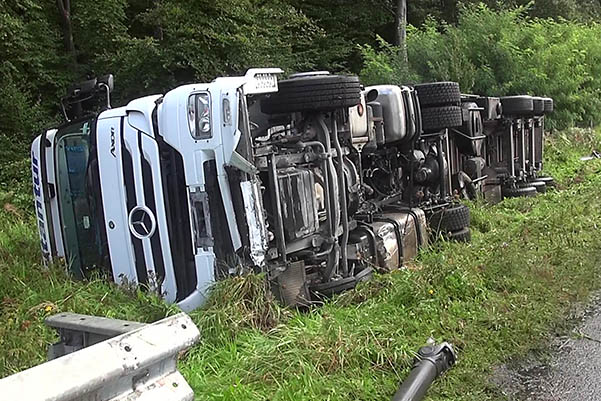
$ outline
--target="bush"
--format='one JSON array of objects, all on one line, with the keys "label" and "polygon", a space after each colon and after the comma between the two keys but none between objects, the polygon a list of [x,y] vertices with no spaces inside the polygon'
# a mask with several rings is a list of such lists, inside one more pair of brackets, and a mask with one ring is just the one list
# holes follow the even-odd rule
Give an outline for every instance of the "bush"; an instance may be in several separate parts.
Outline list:
[{"label": "bush", "polygon": [[529,94],[554,97],[557,112],[552,117],[552,126],[563,128],[576,124],[598,123],[601,109],[601,44],[598,40],[601,34],[601,26],[595,23],[584,24],[560,19],[539,19],[528,17],[524,7],[495,11],[481,4],[463,8],[456,26],[447,25],[431,19],[419,28],[409,27],[407,44],[409,57],[409,66],[404,66],[399,61],[399,52],[395,47],[382,44],[378,50],[368,47],[361,47],[365,63],[361,76],[367,84],[398,82],[400,77],[408,77],[403,82],[449,80],[459,81],[463,92],[497,96],[517,94]]}]

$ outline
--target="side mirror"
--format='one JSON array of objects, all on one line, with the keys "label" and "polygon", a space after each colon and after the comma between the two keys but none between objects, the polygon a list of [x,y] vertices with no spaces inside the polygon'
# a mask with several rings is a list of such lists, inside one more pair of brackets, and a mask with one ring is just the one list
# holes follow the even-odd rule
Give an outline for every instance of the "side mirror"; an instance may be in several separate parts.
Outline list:
[{"label": "side mirror", "polygon": [[77,83],[69,87],[67,97],[71,97],[76,98],[90,93],[94,91],[96,87],[97,83],[97,79],[91,79]]},{"label": "side mirror", "polygon": [[98,107],[98,99],[104,94],[106,97],[106,108],[111,109],[110,94],[114,88],[114,78],[111,73],[106,75],[77,83],[70,86],[65,97],[61,99],[61,107],[66,120],[70,121],[81,116],[86,112],[92,111]]},{"label": "side mirror", "polygon": [[114,78],[112,74],[108,74],[98,78],[98,85],[103,84],[107,86],[109,90],[109,92],[112,92],[114,88]]}]

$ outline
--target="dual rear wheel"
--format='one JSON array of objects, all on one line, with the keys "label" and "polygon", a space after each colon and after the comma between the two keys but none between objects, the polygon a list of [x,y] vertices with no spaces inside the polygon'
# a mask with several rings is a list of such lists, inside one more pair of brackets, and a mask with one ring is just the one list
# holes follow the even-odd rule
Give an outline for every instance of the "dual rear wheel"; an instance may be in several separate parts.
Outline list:
[{"label": "dual rear wheel", "polygon": [[533,197],[540,193],[545,193],[550,188],[555,186],[554,180],[552,177],[545,176],[518,183],[514,186],[506,186],[502,188],[502,194],[504,198],[529,197]]},{"label": "dual rear wheel", "polygon": [[461,94],[459,84],[455,82],[436,82],[432,83],[419,84],[414,87],[418,95],[421,107],[422,121],[422,125],[424,133],[434,133],[449,128],[457,128],[463,125],[461,105]]}]

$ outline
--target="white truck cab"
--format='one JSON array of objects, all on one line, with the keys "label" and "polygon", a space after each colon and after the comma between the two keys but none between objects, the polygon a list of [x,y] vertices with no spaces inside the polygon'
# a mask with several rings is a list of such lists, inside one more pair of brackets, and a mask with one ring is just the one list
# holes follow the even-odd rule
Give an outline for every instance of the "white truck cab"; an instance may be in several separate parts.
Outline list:
[{"label": "white truck cab", "polygon": [[[225,231],[235,251],[243,246],[225,166],[232,166],[248,174],[248,180],[240,182],[251,240],[251,255],[258,266],[263,265],[267,236],[258,184],[251,178],[256,169],[250,161],[237,151],[242,134],[250,131],[246,97],[277,91],[277,68],[250,69],[243,77],[219,78],[210,83],[181,86],[163,95],[148,96],[131,101],[125,106],[106,110],[97,115],[77,117],[57,129],[48,130],[33,141],[31,154],[35,201],[42,252],[46,259],[64,258],[74,277],[84,277],[92,270],[109,266],[115,282],[146,286],[161,293],[168,302],[176,302],[184,311],[192,310],[203,303],[208,288],[215,280],[214,232]],[[219,187],[224,211],[229,217],[227,226],[211,227],[207,186]],[[70,100],[78,107],[96,91],[110,90],[111,84],[94,80],[71,90]]]}]

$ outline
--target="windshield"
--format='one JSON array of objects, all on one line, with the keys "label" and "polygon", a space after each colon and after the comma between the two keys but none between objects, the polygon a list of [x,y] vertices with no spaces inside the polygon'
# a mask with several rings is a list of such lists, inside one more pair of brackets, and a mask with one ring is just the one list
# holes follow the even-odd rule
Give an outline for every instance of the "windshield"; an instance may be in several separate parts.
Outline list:
[{"label": "windshield", "polygon": [[90,151],[90,134],[92,127],[92,120],[86,120],[61,128],[55,136],[57,189],[59,200],[60,215],[65,247],[69,269],[74,276],[81,278],[86,276],[86,272],[100,265],[102,254],[101,237],[96,216],[96,203],[90,188],[88,177],[88,170]]}]

